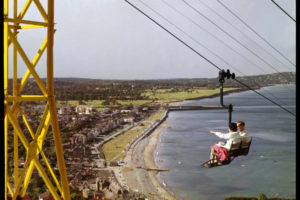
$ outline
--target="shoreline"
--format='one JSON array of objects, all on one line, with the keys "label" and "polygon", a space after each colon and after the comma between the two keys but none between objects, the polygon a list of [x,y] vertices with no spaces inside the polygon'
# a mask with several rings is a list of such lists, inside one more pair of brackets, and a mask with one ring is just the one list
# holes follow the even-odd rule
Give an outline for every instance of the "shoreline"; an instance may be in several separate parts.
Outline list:
[{"label": "shoreline", "polygon": [[[143,162],[145,168],[156,169],[160,168],[155,164],[155,155],[154,153],[157,148],[158,142],[159,142],[159,138],[162,132],[167,126],[166,118],[161,120],[161,124],[156,127],[152,132],[152,133],[145,138],[138,142],[137,146],[142,149],[142,152],[138,152],[134,150],[128,154],[126,159],[130,167],[133,167],[133,160],[136,159],[142,158]],[[179,197],[177,197],[165,186],[158,180],[157,175],[160,172],[154,171],[144,171],[147,175],[146,181],[141,182],[147,182],[151,181],[153,187],[154,187],[152,192],[148,192],[155,198],[152,199],[158,199],[179,200]],[[186,99],[181,101],[171,102],[168,104],[173,105],[179,105],[185,102],[217,97],[221,94],[212,94],[214,95],[192,98]],[[239,88],[234,90],[224,92],[223,95],[227,95],[233,93],[237,93],[242,92],[250,90],[246,88]],[[130,175],[137,176],[142,176],[136,172]],[[139,185],[134,180],[132,185]],[[126,177],[126,176],[123,172],[123,177]],[[143,183],[141,183],[141,187],[143,187]],[[137,172],[137,169],[133,170]],[[128,174],[127,176],[127,181],[128,181]],[[144,185],[146,187],[150,187],[145,185]],[[151,197],[147,197],[151,199]]]},{"label": "shoreline", "polygon": [[122,173],[117,176],[120,180],[124,179],[126,183],[122,184],[134,191],[138,191],[142,193],[147,196],[147,199],[156,200],[160,199],[167,200],[178,200],[168,189],[164,187],[156,177],[159,172],[159,168],[156,164],[154,158],[154,153],[157,147],[158,143],[159,137],[162,132],[167,126],[166,117],[163,117],[159,125],[150,132],[152,133],[140,140],[127,154],[123,160],[125,164],[122,168],[123,168]]},{"label": "shoreline", "polygon": [[[183,104],[181,103],[192,101],[206,99],[215,98],[220,96],[220,93],[216,93],[218,94],[215,94],[207,96],[197,97],[193,98],[189,98],[182,100],[170,102],[169,105],[176,106]],[[236,88],[238,89],[228,90],[230,91],[225,91],[223,92],[223,96],[229,95],[230,94],[242,92],[247,91],[249,91],[249,89],[245,88]],[[255,89],[259,89],[261,88],[257,88]]]},{"label": "shoreline", "polygon": [[[190,99],[187,100],[187,99],[183,101],[174,102],[177,106],[185,102],[190,101],[199,100],[203,99],[214,98],[220,96],[219,94],[214,94],[216,95],[212,95],[208,97],[202,97]],[[231,93],[237,93],[247,91],[250,89],[240,89],[242,90],[237,90],[227,91],[226,95],[230,94]],[[168,187],[164,187],[161,183],[160,185],[163,187],[168,191],[170,195],[173,195],[175,196],[175,198],[179,200],[180,198],[181,197],[176,197],[174,194],[172,194],[172,190],[169,190]],[[288,86],[291,84],[283,84],[281,85],[274,85],[266,86],[264,87],[277,86]],[[155,162],[155,155],[154,153],[156,149],[155,147],[152,155],[154,156],[152,157],[154,164]],[[159,133],[157,137],[157,143],[159,140],[159,138],[161,133]],[[159,183],[159,181],[156,176],[155,178]],[[265,88],[263,87],[259,88],[256,89],[258,89]],[[166,124],[166,122],[161,123],[164,124]],[[157,127],[158,128],[163,125],[159,125],[161,126]],[[156,145],[157,148],[158,142]]]},{"label": "shoreline", "polygon": [[[144,158],[146,167],[151,168],[159,168],[156,164],[155,162],[154,153],[157,148],[159,138],[163,130],[167,127],[167,123],[164,118],[164,122],[161,123],[153,132],[149,137],[149,141],[144,151]],[[157,187],[159,195],[160,196],[164,198],[164,199],[177,200],[177,197],[173,194],[158,180],[157,176],[159,172],[151,171],[148,173],[153,184]]]},{"label": "shoreline", "polygon": [[[238,88],[236,89],[235,89],[227,91],[223,91],[223,96],[233,93],[237,93],[245,91],[246,91],[250,90],[246,88]],[[214,94],[209,96],[198,97],[185,99],[185,101],[194,100],[198,100],[210,98],[214,98],[220,96],[220,93],[216,93],[218,94]],[[256,88],[254,89],[258,89],[260,88]]]}]

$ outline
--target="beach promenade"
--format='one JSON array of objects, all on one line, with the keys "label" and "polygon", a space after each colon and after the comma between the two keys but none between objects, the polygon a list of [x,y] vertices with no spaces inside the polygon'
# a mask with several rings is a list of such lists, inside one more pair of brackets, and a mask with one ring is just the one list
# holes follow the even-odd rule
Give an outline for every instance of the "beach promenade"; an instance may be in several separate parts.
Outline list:
[{"label": "beach promenade", "polygon": [[[196,110],[219,109],[225,109],[227,108],[218,105],[212,106],[181,106],[184,101],[170,103],[168,108],[166,108],[164,116],[152,126],[149,130],[145,131],[142,135],[133,142],[132,142],[130,147],[123,160],[123,166],[113,168],[116,177],[121,186],[125,188],[130,189],[137,192],[142,193],[149,199],[156,200],[176,200],[177,198],[171,192],[167,190],[167,185],[159,182],[156,176],[160,171],[164,171],[169,169],[159,169],[154,160],[154,152],[158,143],[160,134],[167,126],[167,122],[164,120],[167,118],[168,112],[173,111]],[[240,92],[244,90],[238,90],[225,93],[227,94],[235,92]],[[192,101],[195,99],[191,99],[187,101]],[[210,96],[204,98],[211,98]],[[201,97],[196,99],[202,99]],[[213,95],[214,97],[218,95]]]},{"label": "beach promenade", "polygon": [[157,180],[156,176],[159,172],[156,170],[148,170],[151,169],[159,169],[155,164],[153,155],[157,145],[160,133],[166,126],[166,122],[163,122],[150,135],[139,142],[129,151],[124,159],[125,164],[123,167],[122,174],[120,174],[125,181],[127,186],[132,189],[136,191],[140,192],[146,195],[148,199],[162,199],[175,200],[176,198],[166,190],[166,188]]}]

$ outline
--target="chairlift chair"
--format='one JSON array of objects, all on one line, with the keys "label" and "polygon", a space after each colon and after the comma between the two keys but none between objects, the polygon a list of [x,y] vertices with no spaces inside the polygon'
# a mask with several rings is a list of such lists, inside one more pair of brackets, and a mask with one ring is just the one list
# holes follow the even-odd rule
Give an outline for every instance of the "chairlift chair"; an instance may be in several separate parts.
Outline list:
[{"label": "chairlift chair", "polygon": [[226,165],[230,164],[233,159],[239,156],[244,156],[248,155],[249,150],[251,145],[252,139],[252,137],[249,137],[249,141],[248,142],[242,141],[238,143],[234,144],[232,144],[228,152],[229,156],[229,157],[227,160],[223,161],[222,162],[216,153],[213,155],[213,159],[211,159],[202,164],[202,167],[208,168],[220,166]]}]

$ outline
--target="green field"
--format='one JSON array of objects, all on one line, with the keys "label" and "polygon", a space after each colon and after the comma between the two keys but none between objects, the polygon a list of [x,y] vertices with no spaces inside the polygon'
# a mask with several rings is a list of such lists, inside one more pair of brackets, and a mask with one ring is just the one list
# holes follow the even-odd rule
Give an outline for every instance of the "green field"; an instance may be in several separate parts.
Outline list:
[{"label": "green field", "polygon": [[[141,134],[146,130],[154,123],[162,117],[165,111],[161,109],[156,112],[133,128],[120,135],[106,143],[102,146],[102,150],[105,156],[106,160],[110,161],[112,160],[119,160],[123,159],[127,152],[130,144]],[[195,88],[182,91],[178,89],[158,89],[154,92],[150,89],[142,94],[150,99],[148,100],[117,100],[115,105],[131,105],[135,106],[147,104],[151,103],[154,99],[156,103],[163,102],[165,103],[175,101],[181,101],[186,99],[210,96],[215,94],[219,94],[219,88],[215,89],[199,88]],[[91,100],[89,101],[84,101],[85,105],[95,106],[99,112],[100,111],[103,110],[112,106],[113,105],[103,105],[104,100]],[[74,100],[76,101],[68,101],[68,104],[73,105],[78,105],[80,101]],[[227,88],[223,90],[226,91],[233,90],[237,88]],[[57,103],[64,103],[62,101]]]},{"label": "green field", "polygon": [[[103,105],[104,100],[97,100],[83,101],[85,105],[95,106],[99,112],[100,111],[101,111],[112,106],[121,105],[126,106],[133,105],[131,106],[136,106],[145,105],[151,103],[155,99],[156,103],[163,102],[165,103],[175,101],[181,101],[186,99],[202,97],[209,96],[216,94],[219,94],[220,91],[219,88],[215,89],[202,88],[198,88],[188,89],[183,91],[181,88],[181,90],[172,88],[173,89],[158,89],[153,91],[151,90],[147,90],[141,94],[149,99],[147,100],[116,100],[114,105]],[[73,105],[79,105],[79,101],[77,100],[70,100],[69,99],[68,104]],[[235,90],[237,88],[224,88],[224,92],[225,91]],[[64,103],[64,101],[58,101],[58,105]]]},{"label": "green field", "polygon": [[[219,88],[215,89],[199,88],[192,88],[194,89],[189,89],[185,91],[174,91],[174,89],[159,89],[154,92],[150,90],[147,91],[143,93],[143,96],[145,96],[151,99],[157,99],[158,102],[162,102],[179,101],[192,98],[196,98],[200,97],[209,96],[220,93],[220,89]],[[228,91],[236,89],[237,88],[225,88],[224,91]]]},{"label": "green field", "polygon": [[118,103],[122,105],[130,105],[137,106],[149,103],[152,101],[150,100],[117,100]]},{"label": "green field", "polygon": [[[138,106],[152,102],[152,100],[117,100],[115,104],[111,106],[120,105],[127,106],[131,105],[134,106]],[[85,105],[93,106],[96,107],[97,111],[102,111],[110,107],[109,105],[103,105],[104,100],[91,100],[89,101],[83,101]],[[70,105],[75,106],[79,105],[79,101],[77,100],[69,100],[68,103]],[[66,102],[64,101],[58,101],[58,104],[63,104]]]},{"label": "green field", "polygon": [[102,147],[102,152],[104,153],[106,160],[111,161],[112,159],[117,160],[122,160],[125,156],[128,150],[130,144],[140,135],[144,132],[154,123],[158,120],[162,118],[162,117],[166,110],[160,109],[152,115],[145,120],[143,121],[133,128],[120,135],[104,144]]},{"label": "green field", "polygon": [[[91,106],[95,106],[97,111],[99,111],[99,112],[104,110],[108,108],[108,106],[104,106],[101,104],[105,101],[103,100],[92,100],[88,101],[84,101],[83,100],[84,104]],[[77,100],[68,100],[68,102],[67,103],[72,106],[77,106],[79,105],[79,101]],[[66,102],[64,101],[57,101],[58,104],[63,104]]]}]

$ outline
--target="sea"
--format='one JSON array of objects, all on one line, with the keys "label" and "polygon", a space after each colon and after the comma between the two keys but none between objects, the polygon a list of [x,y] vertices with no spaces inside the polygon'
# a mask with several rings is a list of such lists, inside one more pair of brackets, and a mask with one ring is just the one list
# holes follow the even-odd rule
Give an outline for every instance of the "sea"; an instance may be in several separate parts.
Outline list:
[{"label": "sea", "polygon": [[[249,196],[256,197],[261,193],[265,194],[268,198],[276,197],[291,198],[296,198],[296,117],[268,101],[252,91],[246,91],[238,93],[234,93],[224,96],[224,105],[233,104],[232,121],[241,120],[245,122],[249,136],[253,137],[251,146],[247,156],[240,156],[234,159],[230,164],[219,167],[209,168],[202,167],[201,164],[209,160],[210,148],[212,144],[222,140],[209,133],[210,130],[223,132],[227,132],[229,118],[229,114],[227,110],[208,110],[174,111],[170,112],[166,120],[167,126],[162,132],[154,155],[156,164],[162,168],[169,168],[169,171],[161,172],[157,175],[158,180],[172,193],[179,199],[194,200],[221,200],[227,197],[234,196]],[[257,91],[295,114],[296,112],[296,89],[295,85],[283,85],[279,86],[270,86],[259,89]],[[220,97],[215,98],[205,99],[184,102],[182,105],[220,105]]]}]

